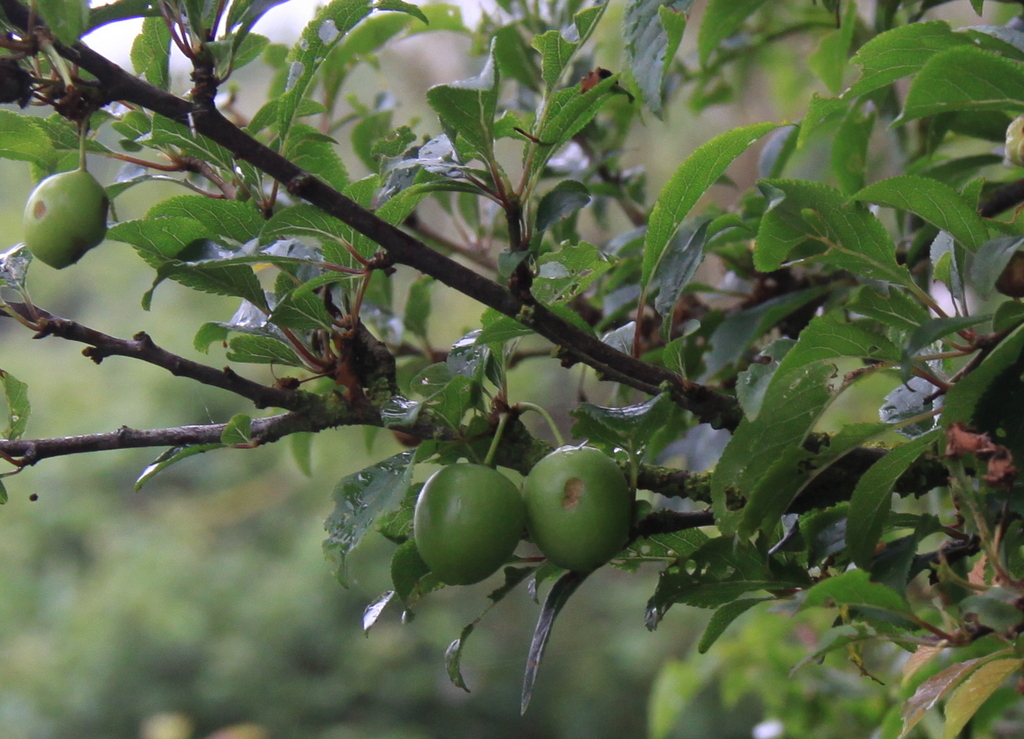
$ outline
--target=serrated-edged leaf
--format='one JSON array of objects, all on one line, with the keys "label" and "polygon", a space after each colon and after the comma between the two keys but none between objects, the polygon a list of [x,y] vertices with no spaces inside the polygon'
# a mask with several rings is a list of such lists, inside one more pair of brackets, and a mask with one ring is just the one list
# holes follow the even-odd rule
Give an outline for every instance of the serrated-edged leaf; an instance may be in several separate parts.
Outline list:
[{"label": "serrated-edged leaf", "polygon": [[324,524],[328,535],[324,543],[325,554],[335,567],[336,576],[341,584],[347,588],[349,582],[345,566],[345,560],[348,554],[359,542],[377,517],[399,505],[410,483],[412,451],[405,451],[342,479],[336,486],[333,493],[335,508]]},{"label": "serrated-edged leaf", "polygon": [[427,335],[427,328],[431,307],[431,296],[435,280],[428,276],[421,276],[410,286],[406,303],[403,321],[406,330],[426,341]]},{"label": "serrated-edged leaf", "polygon": [[399,546],[392,555],[391,564],[391,577],[395,592],[407,607],[411,606],[427,593],[444,587],[443,583],[430,573],[429,567],[422,559],[418,551],[414,540],[410,539]]},{"label": "serrated-edged leaf", "polygon": [[584,92],[580,84],[555,92],[549,97],[532,134],[540,142],[534,152],[529,171],[531,179],[535,178],[543,169],[549,159],[565,144],[588,124],[612,95],[618,81],[618,75],[612,75]]},{"label": "serrated-edged leaf", "polygon": [[862,67],[862,76],[844,93],[844,97],[859,96],[877,89],[920,70],[933,55],[940,51],[961,46],[968,46],[972,43],[965,35],[954,32],[946,21],[930,21],[902,25],[874,37],[861,46],[851,62]]},{"label": "serrated-edged leaf", "polygon": [[141,32],[136,36],[131,48],[130,57],[135,72],[155,86],[167,90],[169,83],[169,66],[171,35],[166,21],[159,17],[150,17],[143,20]]},{"label": "serrated-edged leaf", "polygon": [[1005,236],[993,239],[982,245],[974,255],[971,265],[970,274],[971,285],[982,299],[987,299],[992,297],[995,291],[995,284],[1014,255],[1024,244],[1024,238],[1016,236]]},{"label": "serrated-edged leaf", "polygon": [[870,185],[853,195],[854,199],[909,211],[935,226],[950,233],[972,253],[988,240],[988,229],[975,207],[953,188],[946,184],[930,178],[913,175],[899,175]]},{"label": "serrated-edged leaf", "polygon": [[228,171],[233,171],[234,157],[230,152],[206,137],[191,129],[187,126],[157,114],[152,119],[152,134],[149,143],[156,147],[165,146],[170,146],[186,154],[198,157],[202,160],[216,164]]},{"label": "serrated-edged leaf", "polygon": [[361,20],[369,14],[373,6],[366,0],[334,0],[319,10],[314,18],[305,27],[299,40],[292,48],[287,56],[288,74],[284,92],[280,98],[280,104],[277,111],[280,135],[286,137],[293,122],[300,103],[305,97],[314,76],[332,48]]},{"label": "serrated-edged leaf", "polygon": [[902,290],[890,288],[887,295],[882,295],[874,286],[861,286],[853,296],[848,306],[851,311],[871,318],[889,327],[903,331],[912,331],[929,319],[929,312],[922,304]]},{"label": "serrated-edged leaf", "polygon": [[350,183],[347,171],[337,152],[337,142],[321,133],[312,127],[305,124],[294,124],[289,131],[287,142],[282,150],[282,155],[288,158],[295,164],[311,174],[321,179],[335,189],[341,191]]},{"label": "serrated-edged leaf", "polygon": [[673,322],[668,320],[675,304],[683,290],[690,282],[703,260],[710,221],[704,219],[681,227],[669,242],[651,283],[658,291],[654,306],[657,313],[666,319],[662,324],[663,337],[668,338]]},{"label": "serrated-edged leaf", "polygon": [[8,410],[8,422],[7,427],[3,432],[3,438],[10,440],[18,439],[24,433],[31,410],[27,392],[28,386],[4,370],[0,370],[0,384],[2,384]]},{"label": "serrated-edged leaf", "polygon": [[912,357],[938,340],[951,334],[971,327],[987,321],[991,316],[986,314],[982,315],[946,317],[930,319],[914,330],[908,339],[904,352],[906,358]]},{"label": "serrated-edged leaf", "polygon": [[218,341],[226,341],[229,333],[228,329],[219,323],[209,322],[202,325],[197,332],[193,340],[193,345],[196,350],[207,354],[210,344]]},{"label": "serrated-edged leaf", "polygon": [[325,307],[323,298],[310,292],[293,291],[280,300],[274,309],[269,320],[276,325],[289,328],[308,330],[330,328],[332,320]]},{"label": "serrated-edged leaf", "polygon": [[848,115],[851,110],[851,103],[847,100],[835,97],[823,97],[814,92],[811,97],[806,114],[799,127],[796,143],[798,149],[803,147],[817,131],[841,117]]},{"label": "serrated-edged leaf", "polygon": [[466,162],[473,157],[490,162],[494,138],[494,123],[498,94],[499,77],[493,45],[483,68],[476,77],[456,82],[431,87],[427,93],[427,101],[438,116],[447,134]]},{"label": "serrated-edged leaf", "polygon": [[700,147],[683,162],[660,192],[651,216],[645,237],[641,287],[648,287],[664,256],[670,241],[686,216],[697,201],[721,175],[732,161],[746,150],[753,142],[778,126],[773,123],[761,123],[733,130],[720,135]]},{"label": "serrated-edged leaf", "polygon": [[574,437],[604,443],[611,446],[639,451],[645,447],[654,434],[658,432],[673,413],[674,405],[667,393],[663,393],[643,403],[621,407],[604,407],[582,402],[571,414],[574,419],[572,431]]},{"label": "serrated-edged leaf", "polygon": [[764,398],[772,378],[779,367],[780,361],[796,342],[787,338],[781,338],[774,341],[762,351],[760,355],[765,361],[752,362],[747,369],[738,374],[736,382],[736,396],[747,418],[752,421],[756,419],[763,404]]},{"label": "serrated-edged leaf", "polygon": [[[260,241],[265,243],[286,237],[309,238],[319,241],[324,247],[326,255],[328,244],[333,245],[340,252],[344,250],[337,246],[338,240],[351,236],[351,230],[339,221],[309,204],[301,203],[280,211],[264,224],[260,234]],[[341,263],[347,263],[344,257]],[[351,255],[346,260],[351,261]]]},{"label": "serrated-edged leaf", "polygon": [[237,414],[229,420],[221,434],[221,443],[227,445],[247,445],[251,443],[252,439],[252,417],[246,414]]},{"label": "serrated-edged leaf", "polygon": [[877,544],[881,537],[890,508],[893,489],[896,481],[909,467],[918,458],[939,439],[942,430],[937,429],[892,449],[864,473],[858,481],[851,498],[849,519],[847,525],[847,550],[852,560],[860,567],[866,569],[870,566]]},{"label": "serrated-edged leaf", "polygon": [[554,584],[546,597],[532,637],[525,670],[521,702],[521,713],[525,713],[531,699],[538,669],[546,647],[556,617],[572,595],[590,573],[566,572]]},{"label": "serrated-edged leaf", "polygon": [[136,491],[140,490],[144,484],[168,467],[187,458],[216,449],[225,448],[219,443],[212,443],[171,448],[160,455],[144,469],[136,481],[134,487]]},{"label": "serrated-edged leaf", "polygon": [[532,334],[532,330],[512,318],[499,313],[489,307],[484,313],[481,319],[482,330],[476,339],[479,343],[503,343],[513,339]]},{"label": "serrated-edged leaf", "polygon": [[161,266],[159,272],[162,277],[171,279],[193,289],[213,294],[243,298],[258,306],[266,307],[266,299],[262,288],[251,267],[245,264],[222,264],[216,261],[203,262],[170,262]]},{"label": "serrated-edged leaf", "polygon": [[[58,114],[55,113],[45,118],[33,119],[43,127],[55,150],[59,152],[73,152],[77,154],[81,148],[82,142],[77,127]],[[110,154],[111,150],[93,137],[88,137],[85,142],[86,151],[106,154]]]},{"label": "serrated-edged leaf", "polygon": [[905,702],[902,710],[903,724],[903,731],[901,736],[904,736],[921,721],[925,714],[953,689],[962,682],[964,678],[977,668],[984,658],[976,658],[956,663],[944,669],[921,684],[910,698]]},{"label": "serrated-edged leaf", "polygon": [[153,206],[147,213],[147,218],[162,217],[173,217],[188,218],[198,221],[206,227],[207,233],[239,243],[245,243],[258,235],[265,222],[251,203],[221,199],[213,199],[198,195],[181,195],[164,200]]},{"label": "serrated-edged leaf", "polygon": [[709,537],[698,529],[687,529],[682,531],[665,534],[658,534],[648,537],[638,538],[631,542],[625,550],[627,561],[639,561],[643,562],[652,561],[668,562],[687,558],[709,541]]},{"label": "serrated-edged leaf", "polygon": [[533,39],[532,46],[541,54],[541,64],[542,76],[548,89],[553,89],[558,82],[579,44],[567,40],[559,30],[549,30]]},{"label": "serrated-edged leaf", "polygon": [[596,246],[585,241],[574,244],[563,244],[559,250],[545,254],[538,261],[538,274],[533,283],[533,294],[540,301],[546,303],[558,303],[562,305],[584,291],[599,277],[612,267],[610,263]]},{"label": "serrated-edged leaf", "polygon": [[304,367],[301,361],[292,349],[278,340],[270,337],[250,334],[241,334],[230,338],[227,354],[227,360],[236,362],[260,364],[282,364],[298,367]]},{"label": "serrated-edged leaf", "polygon": [[977,404],[1002,374],[1019,363],[1024,343],[1024,325],[1016,329],[999,343],[984,359],[981,364],[960,380],[946,393],[945,401],[940,423],[944,427],[958,421],[970,425],[975,414]]},{"label": "serrated-edged leaf", "polygon": [[961,735],[961,731],[989,697],[1013,674],[1021,669],[1022,663],[1020,657],[1011,655],[1004,659],[996,659],[985,663],[970,674],[956,689],[947,702],[944,711],[946,723],[943,729],[942,739],[954,739]]},{"label": "serrated-edged leaf", "polygon": [[119,241],[130,244],[152,267],[159,267],[168,260],[174,258],[191,243],[208,235],[209,231],[205,225],[193,218],[174,216],[172,217],[148,218],[120,222],[109,229],[106,236],[110,240]]},{"label": "serrated-edged leaf", "polygon": [[825,84],[833,94],[838,94],[842,88],[843,77],[847,66],[847,59],[857,22],[857,3],[848,3],[842,17],[840,28],[827,33],[820,39],[818,48],[808,56],[807,62],[809,67]]},{"label": "serrated-edged leaf", "polygon": [[44,171],[50,171],[57,163],[57,153],[41,123],[32,117],[6,110],[0,110],[0,158],[25,161],[30,162]]},{"label": "serrated-edged leaf", "polygon": [[580,182],[573,180],[563,180],[542,197],[537,207],[536,222],[536,232],[543,232],[559,221],[569,216],[588,204],[591,198],[589,189]]},{"label": "serrated-edged leaf", "polygon": [[1024,112],[1024,65],[970,45],[941,52],[931,57],[913,80],[905,101],[901,121],[907,121],[944,112],[995,110],[1009,112]]},{"label": "serrated-edged leaf", "polygon": [[736,514],[731,511],[731,498],[748,495],[758,481],[788,449],[795,449],[800,445],[832,398],[829,382],[835,374],[835,367],[827,362],[817,361],[787,372],[777,371],[767,392],[765,402],[778,411],[768,414],[761,414],[753,421],[743,419],[720,458],[712,478],[712,498],[718,525],[727,535],[735,532],[738,523]]},{"label": "serrated-edged leaf", "polygon": [[888,613],[904,616],[910,616],[911,612],[906,600],[893,590],[883,585],[871,581],[868,572],[858,569],[851,570],[819,582],[807,590],[802,608],[847,606],[882,610]]},{"label": "serrated-edged leaf", "polygon": [[686,26],[689,10],[694,0],[628,0],[623,13],[622,32],[627,62],[645,103],[658,116],[662,115],[664,77],[680,42]]},{"label": "serrated-edged leaf", "polygon": [[841,191],[845,194],[853,194],[864,187],[868,157],[868,150],[876,116],[874,111],[866,115],[857,108],[848,114],[841,123],[833,141],[831,156],[831,169],[837,180]]},{"label": "serrated-edged leaf", "polygon": [[706,65],[712,54],[720,43],[737,32],[744,21],[764,4],[765,0],[710,0],[704,14],[698,36],[698,48],[701,64]]},{"label": "serrated-edged leaf", "polygon": [[703,654],[707,652],[732,622],[752,607],[772,598],[745,598],[728,603],[718,608],[711,617],[698,644],[698,653]]},{"label": "serrated-edged leaf", "polygon": [[49,29],[60,42],[66,45],[72,45],[77,41],[88,27],[89,15],[89,0],[37,0],[36,6],[41,13]]},{"label": "serrated-edged leaf", "polygon": [[880,221],[864,206],[857,202],[848,202],[839,191],[824,184],[801,180],[762,180],[759,187],[769,200],[768,209],[762,219],[754,255],[755,266],[762,271],[773,271],[783,264],[793,244],[763,238],[763,234],[777,224],[798,238],[816,242],[827,250],[816,258],[863,276],[917,289],[907,269],[896,262],[896,246]]},{"label": "serrated-edged leaf", "polygon": [[891,427],[881,422],[869,424],[848,424],[830,440],[829,444],[815,454],[797,445],[784,450],[758,478],[749,493],[740,520],[738,532],[741,537],[749,536],[759,530],[771,530],[807,486],[819,475],[846,455],[861,447],[866,443],[889,433]]}]

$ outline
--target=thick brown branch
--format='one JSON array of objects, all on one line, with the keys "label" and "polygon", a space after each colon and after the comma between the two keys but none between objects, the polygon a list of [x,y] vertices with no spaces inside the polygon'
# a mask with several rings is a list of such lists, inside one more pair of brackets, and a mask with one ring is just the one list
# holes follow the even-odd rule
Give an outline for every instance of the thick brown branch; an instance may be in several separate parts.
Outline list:
[{"label": "thick brown branch", "polygon": [[[290,192],[351,226],[386,250],[395,262],[407,265],[526,325],[562,348],[568,362],[582,362],[596,369],[601,376],[652,394],[669,389],[678,403],[704,421],[720,427],[735,428],[742,415],[734,398],[685,380],[671,372],[640,361],[606,345],[598,339],[563,320],[541,306],[528,306],[497,284],[432,249],[395,226],[389,224],[243,132],[214,107],[176,97],[128,73],[80,42],[70,47],[54,44],[61,55],[95,76],[108,101],[127,101],[187,125],[285,185]],[[0,6],[13,24],[24,29],[28,21],[28,10],[17,0],[0,0]]]}]

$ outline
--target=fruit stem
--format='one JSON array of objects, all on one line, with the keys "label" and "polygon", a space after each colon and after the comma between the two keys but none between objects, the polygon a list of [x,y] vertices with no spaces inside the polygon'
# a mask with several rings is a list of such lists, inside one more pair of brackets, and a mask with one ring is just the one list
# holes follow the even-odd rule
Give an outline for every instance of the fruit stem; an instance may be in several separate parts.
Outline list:
[{"label": "fruit stem", "polygon": [[531,410],[540,414],[544,419],[548,425],[557,444],[560,447],[565,445],[565,441],[553,419],[549,413],[542,406],[527,402],[521,402],[516,405],[523,410]]},{"label": "fruit stem", "polygon": [[80,147],[79,145],[79,169],[82,171],[87,171],[86,164],[86,154],[87,132],[87,123],[84,121],[79,124]]},{"label": "fruit stem", "polygon": [[509,414],[503,412],[499,417],[499,421],[489,448],[483,463],[486,466],[493,466],[493,459],[496,454],[499,443],[509,419]]}]

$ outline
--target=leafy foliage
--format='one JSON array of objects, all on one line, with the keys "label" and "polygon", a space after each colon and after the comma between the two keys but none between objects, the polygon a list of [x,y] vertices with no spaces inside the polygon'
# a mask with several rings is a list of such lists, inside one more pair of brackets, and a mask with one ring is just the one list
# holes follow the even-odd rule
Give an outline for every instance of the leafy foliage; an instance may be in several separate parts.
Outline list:
[{"label": "leafy foliage", "polygon": [[[645,612],[651,630],[678,604],[715,611],[697,650],[710,651],[753,606],[834,613],[836,621],[804,661],[842,653],[866,676],[870,650],[916,649],[915,671],[932,658],[945,664],[878,720],[881,736],[909,735],[932,707],[945,700],[945,738],[957,735],[1020,668],[1024,563],[1018,467],[1024,448],[1022,373],[1024,274],[1020,173],[1001,166],[992,149],[1024,106],[1024,51],[1017,19],[960,27],[929,17],[934,3],[711,1],[693,30],[690,1],[626,0],[619,25],[603,3],[502,1],[471,30],[451,7],[417,7],[400,0],[335,0],[321,9],[289,50],[251,31],[275,0],[212,5],[186,1],[105,10],[52,0],[33,8],[50,29],[28,28],[28,9],[16,0],[2,0],[4,99],[54,107],[51,119],[0,110],[0,158],[29,162],[38,176],[92,157],[116,158],[136,169],[106,190],[115,202],[128,188],[158,177],[189,189],[109,228],[108,239],[129,244],[154,273],[143,308],[163,281],[241,301],[234,316],[211,316],[194,335],[198,351],[222,344],[228,361],[288,372],[264,384],[166,352],[144,334],[124,341],[37,308],[25,289],[26,253],[14,247],[0,261],[5,314],[37,332],[87,344],[89,357],[129,356],[240,396],[274,415],[239,414],[205,426],[26,440],[30,386],[0,370],[9,416],[0,450],[15,474],[46,458],[125,445],[168,447],[138,478],[139,486],[182,459],[219,448],[249,449],[293,435],[301,466],[315,432],[342,425],[388,429],[411,448],[340,480],[324,549],[345,586],[350,552],[373,530],[395,544],[389,590],[363,616],[367,629],[395,602],[411,614],[443,586],[414,547],[411,511],[423,465],[450,465],[465,459],[526,474],[552,447],[520,420],[538,409],[562,441],[548,410],[517,395],[518,381],[547,355],[595,370],[569,414],[573,439],[599,447],[617,461],[640,501],[628,544],[612,563],[634,573],[644,562],[662,567]],[[692,153],[657,152],[672,173],[655,192],[630,161],[648,114],[667,119],[686,101],[695,112],[728,101],[753,69],[774,73],[795,63],[801,70],[795,125],[780,117],[708,134]],[[368,104],[349,88],[350,75],[403,37],[450,30],[472,39],[477,74],[426,89],[427,119],[407,120],[386,94]],[[488,611],[523,581],[533,590],[553,578],[530,648],[521,705],[526,708],[556,617],[590,573],[568,572],[513,556]],[[130,51],[136,78],[76,42],[90,27],[135,16],[146,17]],[[247,120],[217,95],[235,72],[259,58],[272,70],[270,99]],[[455,291],[483,306],[482,315],[449,349],[433,345],[442,302]],[[449,677],[464,690],[463,648],[479,619],[465,628],[445,655]],[[192,64],[191,91],[176,90],[168,67],[172,43]],[[620,73],[597,65],[600,34],[621,40]],[[719,452],[695,454],[710,425],[729,436]],[[751,147],[761,148],[755,179],[740,166]],[[729,205],[710,203],[722,183],[734,186]],[[851,419],[841,409],[852,402],[871,411]],[[690,456],[694,471],[679,467],[680,449]]]}]

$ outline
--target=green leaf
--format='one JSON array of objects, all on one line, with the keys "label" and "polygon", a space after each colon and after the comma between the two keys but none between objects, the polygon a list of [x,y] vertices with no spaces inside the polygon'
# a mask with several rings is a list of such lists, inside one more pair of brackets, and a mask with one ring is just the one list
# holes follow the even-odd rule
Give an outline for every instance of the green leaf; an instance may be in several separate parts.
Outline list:
[{"label": "green leaf", "polygon": [[706,8],[701,24],[698,36],[698,50],[701,64],[706,66],[712,54],[720,43],[737,32],[744,21],[764,4],[765,0],[710,0]]},{"label": "green leaf", "polygon": [[531,641],[524,678],[521,702],[521,713],[525,713],[531,699],[538,669],[546,647],[556,617],[572,595],[587,577],[589,573],[566,572],[554,583],[545,600]]},{"label": "green leaf", "polygon": [[870,608],[905,617],[912,616],[908,604],[898,593],[887,587],[870,581],[869,575],[865,570],[851,570],[819,582],[807,590],[802,608],[847,606],[859,608]]},{"label": "green leaf", "polygon": [[169,67],[171,36],[167,23],[163,18],[151,17],[143,21],[141,32],[134,39],[130,53],[130,58],[136,73],[155,86],[165,90],[169,87]]},{"label": "green leaf", "polygon": [[131,244],[148,264],[157,268],[176,256],[194,241],[207,237],[210,233],[204,224],[192,217],[173,217],[147,218],[129,221],[123,221],[110,228],[107,233],[107,239]]},{"label": "green leaf", "polygon": [[773,376],[778,369],[780,361],[795,344],[795,340],[784,338],[778,338],[762,350],[759,356],[770,361],[766,363],[760,362],[752,362],[747,369],[738,374],[736,382],[736,396],[748,420],[752,421],[756,419],[763,405],[764,398]]},{"label": "green leaf", "polygon": [[282,155],[288,158],[296,165],[313,175],[319,178],[338,191],[344,190],[349,184],[348,173],[336,151],[337,141],[324,135],[312,127],[304,124],[293,124],[289,132],[287,141],[282,151]]},{"label": "green leaf", "polygon": [[908,92],[900,121],[905,122],[926,116],[953,111],[986,111],[1024,112],[1024,67],[1019,63],[971,46],[940,52],[931,57],[914,79]]},{"label": "green leaf", "polygon": [[858,20],[856,3],[847,3],[846,11],[843,15],[840,28],[829,32],[820,39],[818,48],[807,59],[808,66],[825,84],[833,94],[838,94],[841,90],[849,52]]},{"label": "green leaf", "polygon": [[946,184],[933,179],[912,175],[900,175],[872,184],[853,195],[851,199],[870,202],[894,208],[910,211],[940,229],[948,232],[971,252],[975,252],[988,238],[988,229],[975,207],[954,189]]},{"label": "green leaf", "polygon": [[431,308],[431,296],[435,280],[431,277],[424,275],[413,282],[409,289],[405,309],[403,321],[406,330],[425,341],[427,340],[427,329]]},{"label": "green leaf", "polygon": [[664,102],[664,79],[681,40],[686,27],[689,10],[694,0],[628,0],[623,13],[622,32],[627,63],[644,101],[654,114],[661,118]]},{"label": "green leaf", "polygon": [[66,45],[71,45],[77,42],[88,26],[89,18],[89,0],[37,0],[36,6],[41,13],[49,29],[60,42]]},{"label": "green leaf", "polygon": [[266,300],[262,287],[250,266],[245,264],[222,264],[216,261],[190,262],[173,261],[162,265],[158,273],[160,278],[168,278],[193,289],[212,294],[243,298],[257,306],[266,308]]},{"label": "green leaf", "polygon": [[132,18],[156,16],[160,15],[159,9],[152,4],[150,0],[116,0],[111,3],[91,8],[89,12],[88,30],[93,30],[109,23]]},{"label": "green leaf", "polygon": [[318,11],[314,19],[307,24],[299,40],[291,49],[287,58],[289,72],[284,92],[279,99],[278,115],[279,133],[286,140],[302,99],[304,99],[316,73],[332,48],[361,20],[370,13],[372,6],[365,0],[334,0]]},{"label": "green leaf", "polygon": [[548,90],[553,90],[564,72],[577,48],[578,44],[567,40],[559,30],[550,30],[533,38],[532,45],[541,55],[541,67],[543,80]]},{"label": "green leaf", "polygon": [[843,94],[846,98],[863,95],[890,84],[903,77],[911,75],[919,71],[935,53],[952,48],[970,46],[972,42],[967,36],[953,31],[946,21],[930,21],[902,25],[874,37],[861,46],[851,62],[862,67],[862,77]]},{"label": "green leaf", "polygon": [[799,447],[833,397],[828,383],[837,370],[828,362],[816,361],[789,371],[779,370],[773,378],[764,402],[777,411],[770,414],[761,414],[753,421],[743,419],[724,451],[715,469],[712,479],[712,497],[717,524],[726,535],[735,532],[738,522],[734,510],[736,496],[747,496],[777,460]]},{"label": "green leaf", "polygon": [[221,443],[225,445],[250,445],[252,441],[252,417],[246,414],[237,414],[229,420],[221,434]]},{"label": "green leaf", "polygon": [[147,212],[147,218],[172,217],[193,219],[201,223],[206,229],[206,234],[216,236],[240,244],[244,244],[257,236],[265,223],[252,203],[221,199],[214,199],[199,195],[181,195],[160,201]]},{"label": "green leaf", "polygon": [[422,559],[418,551],[414,540],[408,539],[395,550],[391,560],[391,576],[395,592],[404,603],[408,607],[416,603],[426,593],[445,587],[443,583],[430,573],[429,567]]},{"label": "green leaf", "polygon": [[998,379],[1005,373],[1009,373],[1011,379],[1019,384],[1019,372],[1016,368],[1019,364],[1024,342],[1024,326],[1020,326],[1000,342],[984,359],[981,364],[960,380],[947,392],[940,423],[944,428],[957,421],[971,425],[980,401],[993,387]]},{"label": "green leaf", "polygon": [[910,336],[904,349],[904,358],[908,359],[930,346],[936,341],[950,334],[966,329],[984,322],[990,319],[991,315],[975,315],[971,316],[963,316],[936,318],[928,320],[916,329]]},{"label": "green leaf", "polygon": [[890,288],[887,295],[882,295],[875,287],[866,285],[857,289],[849,304],[850,310],[878,321],[884,325],[902,331],[913,331],[929,319],[928,310],[919,302],[902,290]]},{"label": "green leaf", "polygon": [[322,297],[307,291],[295,290],[284,297],[275,307],[270,317],[270,321],[277,326],[305,330],[327,329],[331,327],[332,320],[326,309]]},{"label": "green leaf", "polygon": [[700,654],[706,653],[732,622],[752,607],[766,601],[772,600],[772,598],[745,598],[728,603],[718,608],[712,616],[699,642],[697,649]]},{"label": "green leaf", "polygon": [[875,112],[865,115],[858,109],[852,109],[844,119],[836,132],[831,153],[831,169],[837,180],[841,191],[847,195],[851,195],[864,187],[870,140],[876,117]]},{"label": "green leaf", "polygon": [[31,412],[31,408],[27,392],[28,386],[4,370],[0,370],[0,384],[2,384],[8,409],[8,426],[2,433],[4,439],[13,440],[20,438],[24,433]]},{"label": "green leaf", "polygon": [[577,295],[585,291],[595,280],[611,268],[611,264],[600,249],[586,241],[575,244],[565,244],[557,251],[544,254],[538,261],[538,276],[534,279],[532,291],[535,297],[542,302],[549,304],[557,303],[562,306]]},{"label": "green leaf", "polygon": [[796,141],[796,147],[799,149],[804,147],[818,131],[840,117],[847,116],[854,110],[849,101],[841,98],[819,96],[818,93],[813,93],[805,116],[799,127],[799,131]]},{"label": "green leaf", "polygon": [[801,180],[762,180],[759,186],[769,201],[768,209],[762,219],[755,248],[754,261],[757,269],[767,272],[779,269],[795,245],[808,241],[825,250],[817,258],[841,269],[846,269],[863,276],[905,286],[918,291],[907,269],[896,262],[896,248],[881,222],[860,203],[847,201],[840,192],[823,184]]},{"label": "green leaf", "polygon": [[961,731],[982,706],[1005,681],[1009,677],[1022,668],[1022,662],[1019,656],[1010,656],[1006,658],[996,659],[986,663],[971,673],[959,686],[946,703],[944,714],[946,721],[941,739],[955,739],[961,735]]},{"label": "green leaf", "polygon": [[477,337],[478,342],[484,344],[500,344],[524,336],[532,334],[532,330],[512,318],[499,313],[491,308],[487,308],[481,318],[482,331]]},{"label": "green leaf", "polygon": [[581,84],[555,92],[548,98],[541,114],[538,118],[532,134],[539,142],[533,152],[533,157],[529,167],[530,180],[536,178],[554,153],[591,122],[601,108],[616,91],[622,91],[617,87],[618,75],[612,75],[583,93]]},{"label": "green leaf", "polygon": [[326,260],[344,266],[350,266],[354,261],[352,256],[338,243],[351,238],[351,229],[310,204],[300,203],[275,213],[264,225],[260,233],[260,243],[268,243],[285,238],[313,239],[319,242],[323,248]]},{"label": "green leaf", "polygon": [[852,560],[863,569],[869,568],[891,507],[892,494],[896,480],[932,445],[939,439],[942,433],[941,429],[936,429],[887,452],[885,456],[870,467],[859,479],[852,495],[846,536],[847,550]]},{"label": "green leaf", "polygon": [[305,367],[292,349],[277,339],[266,336],[243,334],[231,337],[226,358],[230,361],[261,364],[282,364],[299,367]]},{"label": "green leaf", "polygon": [[984,658],[977,658],[953,664],[925,681],[918,687],[914,694],[904,704],[902,712],[903,720],[903,732],[904,736],[919,723],[926,713],[932,708],[981,663]]},{"label": "green leaf", "polygon": [[215,143],[210,139],[197,133],[187,126],[155,113],[152,120],[152,128],[151,137],[147,144],[158,148],[170,146],[185,154],[197,157],[202,160],[214,164],[231,173],[234,167],[234,157],[228,150]]},{"label": "green leaf", "polygon": [[145,468],[135,482],[134,489],[138,491],[150,480],[165,469],[174,464],[190,457],[216,449],[222,449],[223,445],[219,443],[213,443],[170,448]]},{"label": "green leaf", "polygon": [[197,332],[193,340],[193,345],[196,350],[204,353],[208,353],[209,345],[217,341],[226,342],[230,331],[220,323],[209,322],[202,325]]},{"label": "green leaf", "polygon": [[677,300],[696,272],[703,260],[710,221],[705,219],[681,227],[669,242],[652,281],[652,286],[658,289],[654,307],[657,313],[666,319],[662,323],[662,335],[667,338],[672,327],[672,322],[669,318]]},{"label": "green leaf", "polygon": [[537,207],[536,222],[536,232],[543,232],[559,221],[564,219],[591,202],[590,190],[580,182],[573,180],[563,180],[542,197]]},{"label": "green leaf", "polygon": [[346,588],[349,584],[345,562],[347,555],[361,540],[364,534],[379,516],[398,506],[410,484],[412,471],[410,463],[414,452],[405,451],[344,478],[336,486],[333,493],[335,508],[324,524],[328,534],[324,544],[325,555],[334,566],[337,579]]},{"label": "green leaf", "polygon": [[57,154],[42,124],[35,118],[8,110],[0,110],[0,158],[25,161],[30,162],[44,171],[51,171],[57,162]]},{"label": "green leaf", "polygon": [[959,606],[961,614],[966,617],[970,614],[974,617],[971,621],[993,629],[996,633],[1007,635],[1019,625],[1024,617],[1016,604],[1020,596],[1019,592],[1012,588],[1000,587],[993,587],[986,590],[969,596],[960,601]]},{"label": "green leaf", "polygon": [[730,131],[720,135],[700,147],[683,162],[660,192],[652,212],[645,238],[641,287],[647,288],[665,255],[669,243],[685,217],[703,194],[720,177],[731,162],[748,148],[755,140],[779,126],[772,123],[760,123]]},{"label": "green leaf", "polygon": [[987,300],[995,295],[995,284],[1016,252],[1024,245],[1024,238],[1016,236],[1005,236],[993,239],[982,245],[974,255],[970,271],[970,282],[980,298]]},{"label": "green leaf", "polygon": [[668,394],[663,393],[643,403],[621,407],[603,407],[583,402],[570,413],[574,419],[572,431],[574,437],[603,443],[612,448],[622,448],[637,452],[642,450],[671,417],[675,407]]},{"label": "green leaf", "polygon": [[494,123],[499,87],[499,77],[492,44],[491,51],[483,68],[476,77],[456,82],[431,87],[427,93],[427,101],[437,114],[446,133],[455,146],[464,164],[474,157],[488,163],[493,159]]}]

